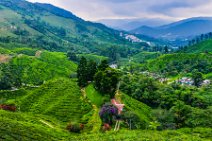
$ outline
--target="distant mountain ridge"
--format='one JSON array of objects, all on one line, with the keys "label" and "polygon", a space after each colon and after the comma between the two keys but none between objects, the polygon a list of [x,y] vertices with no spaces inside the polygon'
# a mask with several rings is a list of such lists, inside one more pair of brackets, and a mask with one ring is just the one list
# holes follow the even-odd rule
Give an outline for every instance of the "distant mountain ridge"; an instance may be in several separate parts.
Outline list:
[{"label": "distant mountain ridge", "polygon": [[150,19],[146,18],[138,18],[134,19],[104,19],[97,21],[99,22],[115,29],[129,31],[142,26],[147,26],[154,27],[159,26],[173,22],[172,20],[168,20],[157,18]]},{"label": "distant mountain ridge", "polygon": [[157,27],[142,26],[131,31],[131,32],[136,34],[140,34],[156,38],[159,38],[169,40],[178,40],[176,39],[182,40],[186,40],[191,39],[198,35],[210,32],[212,31],[212,17],[194,17],[196,18],[191,18],[183,20],[166,25],[161,26]]}]

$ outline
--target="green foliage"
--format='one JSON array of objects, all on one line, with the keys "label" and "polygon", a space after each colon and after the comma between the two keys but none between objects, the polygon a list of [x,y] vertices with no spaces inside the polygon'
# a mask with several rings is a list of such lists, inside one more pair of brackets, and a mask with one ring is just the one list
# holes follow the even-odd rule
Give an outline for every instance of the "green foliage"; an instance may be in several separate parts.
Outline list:
[{"label": "green foliage", "polygon": [[149,61],[145,66],[148,70],[159,73],[160,72],[165,73],[168,75],[173,76],[172,73],[175,72],[175,74],[184,73],[190,73],[195,69],[204,74],[211,72],[212,61],[211,60],[211,54],[196,54],[180,53],[176,53],[174,54],[169,54],[161,56],[159,58]]},{"label": "green foliage", "polygon": [[33,116],[29,114],[17,113],[13,113],[0,110],[0,118],[1,116],[0,125],[0,131],[1,129],[0,136],[0,140],[27,140],[25,141],[32,140],[38,140],[42,141],[53,140],[62,140],[70,138],[69,134],[60,129],[56,128],[51,128],[48,126],[47,126],[40,121],[40,120],[44,118],[40,116],[38,117]]},{"label": "green foliage", "polygon": [[77,55],[72,51],[68,51],[67,53],[67,57],[70,59],[68,60],[77,61]]},{"label": "green foliage", "polygon": [[190,112],[191,112],[191,107],[187,105],[185,105],[182,101],[178,101],[174,104],[176,105],[171,108],[171,112],[175,113],[174,114],[174,120],[176,124],[177,129],[178,128],[182,128],[181,127],[185,126],[185,121],[188,117]]},{"label": "green foliage", "polygon": [[[134,120],[132,124],[133,124],[135,129],[144,129],[148,128],[150,120],[151,122],[152,120],[151,109],[150,107],[146,105],[141,102],[140,102],[125,94],[122,94],[122,98],[124,105],[125,103],[126,112],[124,112],[124,117],[126,118],[127,114],[128,116],[128,117],[132,115],[128,115],[131,113],[133,115],[131,119]],[[132,129],[134,128],[132,127],[131,127]],[[128,119],[129,121],[129,118]]]},{"label": "green foliage", "polygon": [[211,47],[212,43],[212,39],[207,39],[209,40],[206,40],[202,42],[196,44],[185,48],[184,47],[183,52],[190,53],[197,53],[208,52],[212,52],[212,48]]},{"label": "green foliage", "polygon": [[133,62],[144,63],[149,60],[154,59],[160,56],[162,54],[158,52],[142,52],[140,53],[139,53],[133,56],[132,59],[133,57]]},{"label": "green foliage", "polygon": [[88,73],[87,62],[86,58],[82,57],[79,63],[77,71],[78,85],[81,87],[85,87],[86,86],[88,82],[87,83],[88,79],[87,76],[88,78]]},{"label": "green foliage", "polygon": [[1,82],[5,81],[5,82],[9,83],[7,88],[12,87],[10,86],[11,84],[12,82],[12,86],[20,87],[22,84],[26,84],[39,85],[48,80],[59,77],[69,77],[71,73],[75,71],[76,69],[76,64],[73,64],[75,63],[69,61],[63,53],[59,53],[53,52],[51,53],[46,51],[42,51],[44,52],[41,52],[40,56],[35,57],[31,57],[26,55],[18,55],[12,58],[8,64],[0,64],[2,74],[0,77],[2,80]]},{"label": "green foliage", "polygon": [[193,128],[194,127],[207,127],[212,128],[212,107],[208,107],[208,108],[203,110],[201,109],[196,108],[192,108],[192,110],[189,114],[188,118],[186,119],[185,124],[189,127]]},{"label": "green foliage", "polygon": [[21,99],[20,100],[20,110],[23,112],[28,112],[40,114],[47,115],[54,117],[59,120],[63,122],[74,121],[80,121],[81,117],[90,110],[90,107],[86,108],[82,107],[84,102],[80,99],[81,94],[80,90],[75,81],[67,79],[58,79],[46,83],[41,86],[41,87],[37,88],[29,93]]},{"label": "green foliage", "polygon": [[3,90],[11,89],[14,84],[14,82],[15,84],[17,79],[14,79],[14,78],[11,73],[11,67],[7,65],[3,64],[0,64],[0,80],[1,86],[0,84],[0,89]]},{"label": "green foliage", "polygon": [[94,88],[93,84],[91,84],[87,86],[85,90],[86,91],[86,95],[91,102],[91,103],[97,105],[95,106],[100,107],[107,101],[109,101],[109,96],[108,98],[104,96],[100,93]]},{"label": "green foliage", "polygon": [[100,71],[103,71],[107,69],[109,67],[108,62],[107,60],[103,60],[98,67],[99,72]]},{"label": "green foliage", "polygon": [[0,47],[0,54],[10,54],[11,53],[10,50],[8,50],[4,48]]},{"label": "green foliage", "polygon": [[172,110],[167,110],[159,108],[158,109],[154,109],[152,113],[153,113],[153,115],[160,124],[160,126],[156,129],[163,130],[172,129],[176,129],[176,125],[174,121],[174,116],[172,112],[170,111]]},{"label": "green foliage", "polygon": [[94,54],[78,54],[78,59],[79,61],[81,57],[84,57],[88,60],[92,60],[96,62],[98,64],[99,64],[104,60],[108,60],[108,57],[98,55]]},{"label": "green foliage", "polygon": [[158,100],[160,96],[157,91],[158,90],[160,86],[159,83],[151,78],[141,75],[127,75],[123,77],[122,80],[120,89],[127,94],[128,94],[134,98],[149,105],[153,107],[157,107],[160,104]]},{"label": "green foliage", "polygon": [[119,72],[117,70],[110,68],[105,69],[107,70],[101,71],[101,70],[96,73],[94,77],[94,85],[97,90],[104,94],[109,94],[112,99],[115,95],[115,93],[119,79]]},{"label": "green foliage", "polygon": [[17,48],[11,51],[15,52],[14,53],[27,55],[30,56],[35,56],[36,52],[38,49],[24,48]]},{"label": "green foliage", "polygon": [[192,77],[194,81],[194,85],[198,87],[200,86],[203,81],[203,74],[201,72],[197,72],[195,69],[192,73]]},{"label": "green foliage", "polygon": [[208,128],[195,128],[193,131],[193,133],[190,129],[174,130],[158,131],[144,130],[131,130],[133,131],[126,130],[122,130],[116,133],[114,133],[114,131],[107,132],[103,134],[97,134],[83,135],[79,137],[80,140],[84,140],[89,141],[89,140],[96,141],[102,140],[109,141],[119,140],[124,141],[145,141],[149,140],[153,141],[160,140],[168,140],[177,141],[182,140],[189,141],[198,140],[202,141],[207,140],[211,140],[211,136],[210,133],[212,130]]},{"label": "green foliage", "polygon": [[87,63],[87,77],[88,81],[93,81],[94,79],[95,74],[97,71],[97,63],[91,60]]}]

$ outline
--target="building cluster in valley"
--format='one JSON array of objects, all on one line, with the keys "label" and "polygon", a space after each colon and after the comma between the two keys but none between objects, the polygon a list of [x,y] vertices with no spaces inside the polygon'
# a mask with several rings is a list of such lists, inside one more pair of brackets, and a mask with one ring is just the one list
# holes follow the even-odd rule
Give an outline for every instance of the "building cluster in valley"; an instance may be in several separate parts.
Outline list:
[{"label": "building cluster in valley", "polygon": [[[178,83],[182,85],[187,85],[191,86],[194,85],[194,80],[192,78],[186,77],[182,77],[181,79],[177,80]],[[207,80],[203,80],[201,84],[201,86],[209,85],[211,82],[210,80],[206,79]]]}]

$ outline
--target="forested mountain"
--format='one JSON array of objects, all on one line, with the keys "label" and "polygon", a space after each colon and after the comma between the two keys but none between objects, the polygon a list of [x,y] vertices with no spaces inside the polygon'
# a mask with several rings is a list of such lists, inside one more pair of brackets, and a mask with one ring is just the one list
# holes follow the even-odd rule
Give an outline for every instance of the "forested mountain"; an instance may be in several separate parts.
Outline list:
[{"label": "forested mountain", "polygon": [[197,53],[206,52],[204,53],[208,52],[212,52],[212,39],[210,39],[200,42],[197,43],[193,45],[189,46],[185,46],[182,50],[183,52],[190,53]]},{"label": "forested mountain", "polygon": [[186,19],[181,21],[175,22],[170,24],[157,27],[142,26],[138,28],[131,31],[132,33],[141,34],[156,38],[160,38],[165,40],[172,41],[179,40],[179,43],[184,41],[189,40],[193,38],[198,35],[210,32],[211,30],[212,32],[212,18],[210,17],[196,17],[198,18],[194,18]]},{"label": "forested mountain", "polygon": [[123,56],[124,53],[129,47],[133,49],[134,46],[140,47],[139,43],[133,43],[127,39],[123,36],[120,36],[120,32],[107,27],[101,24],[89,22],[79,18],[70,12],[60,8],[54,6],[49,4],[33,3],[28,2],[23,0],[0,0],[0,33],[1,31],[0,41],[5,42],[3,43],[14,42],[24,44],[33,47],[37,47],[53,51],[61,51],[74,50],[78,52],[83,52],[88,53],[93,52],[98,53],[102,55],[106,55],[107,53],[105,50],[112,46],[116,46]]}]

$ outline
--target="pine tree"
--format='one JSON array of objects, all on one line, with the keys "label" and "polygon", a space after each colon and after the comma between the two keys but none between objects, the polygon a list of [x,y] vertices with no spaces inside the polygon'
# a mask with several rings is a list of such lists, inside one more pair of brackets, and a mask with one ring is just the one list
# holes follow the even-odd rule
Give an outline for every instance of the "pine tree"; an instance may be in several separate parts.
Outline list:
[{"label": "pine tree", "polygon": [[99,66],[98,67],[98,71],[103,71],[107,69],[109,67],[108,62],[107,60],[103,60]]},{"label": "pine tree", "polygon": [[87,84],[87,61],[85,57],[82,57],[80,60],[77,71],[78,85],[81,87],[85,87]]},{"label": "pine tree", "polygon": [[87,65],[87,77],[88,81],[93,81],[95,73],[97,72],[97,63],[92,60],[90,60]]}]

